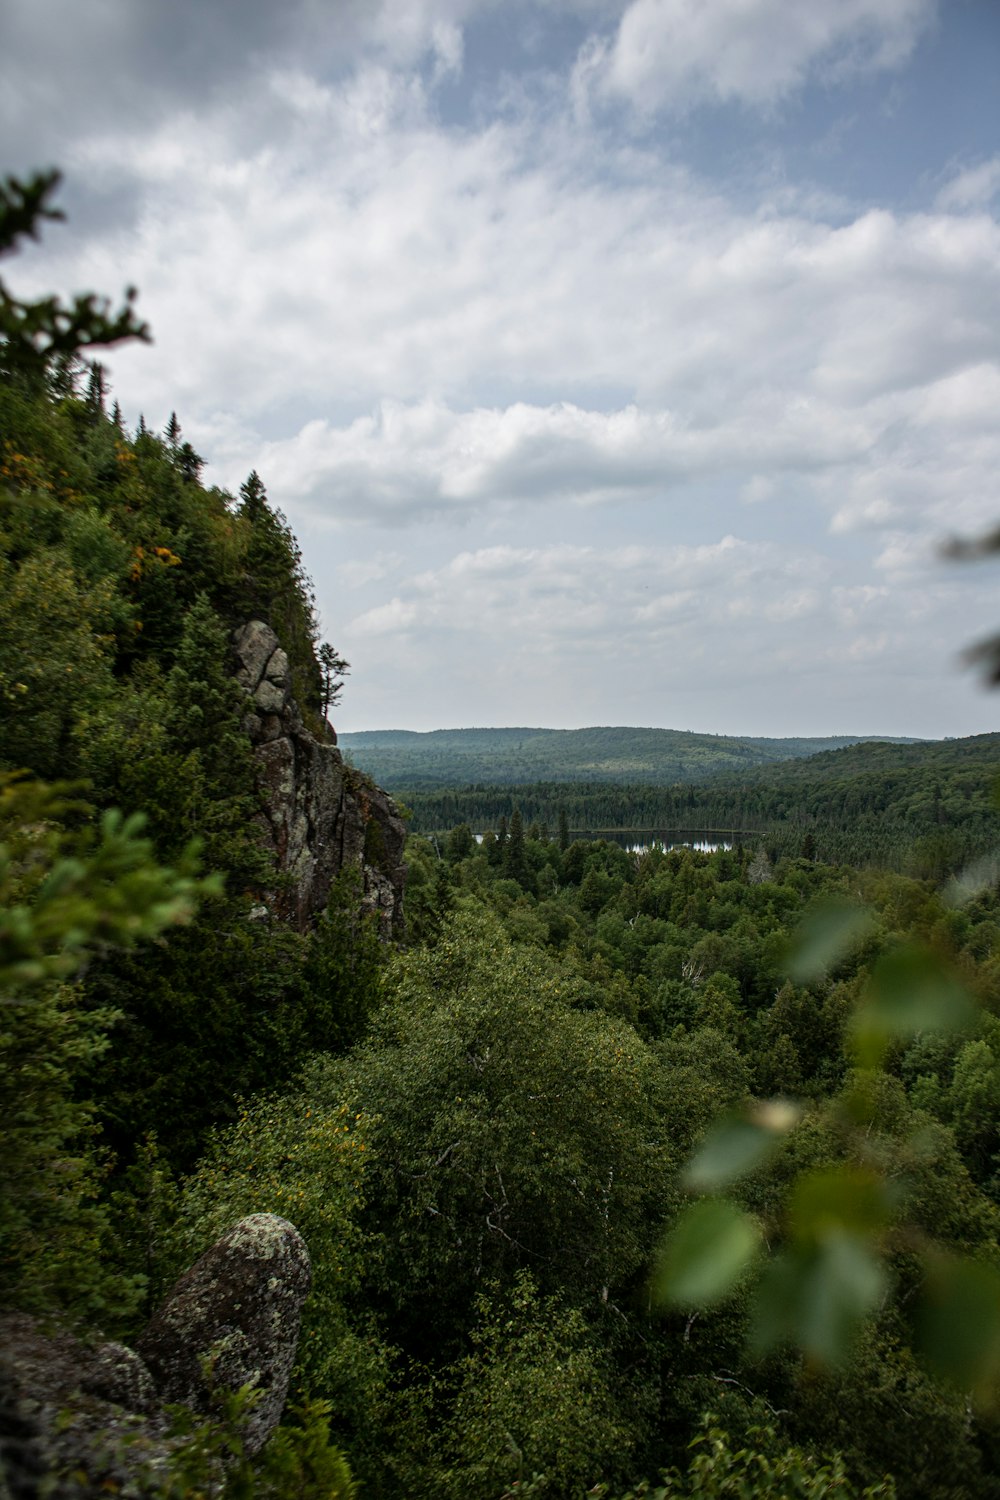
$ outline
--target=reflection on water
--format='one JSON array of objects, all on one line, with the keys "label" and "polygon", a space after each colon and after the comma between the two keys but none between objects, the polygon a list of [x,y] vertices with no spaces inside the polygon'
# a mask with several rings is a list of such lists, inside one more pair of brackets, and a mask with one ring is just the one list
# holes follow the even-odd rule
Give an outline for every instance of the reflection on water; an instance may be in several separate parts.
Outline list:
[{"label": "reflection on water", "polygon": [[704,829],[684,830],[617,829],[606,831],[597,830],[574,833],[574,837],[589,839],[603,839],[617,844],[631,853],[645,853],[655,848],[665,851],[684,847],[706,853],[732,849],[734,845],[734,835],[728,830],[708,830]]},{"label": "reflection on water", "polygon": [[[690,848],[698,852],[711,853],[721,850],[732,850],[737,836],[731,830],[669,830],[657,831],[646,829],[583,830],[570,829],[571,840],[602,840],[616,844],[631,853],[645,853],[655,848],[665,851],[677,848]],[[483,832],[475,832],[474,837],[477,843],[482,843]]]}]

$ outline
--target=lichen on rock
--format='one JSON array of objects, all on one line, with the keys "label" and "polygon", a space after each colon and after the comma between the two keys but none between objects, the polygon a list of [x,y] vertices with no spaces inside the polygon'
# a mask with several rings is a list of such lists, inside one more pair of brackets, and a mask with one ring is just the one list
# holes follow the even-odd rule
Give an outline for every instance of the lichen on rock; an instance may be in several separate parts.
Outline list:
[{"label": "lichen on rock", "polygon": [[164,1402],[180,1402],[205,1415],[211,1410],[212,1386],[234,1390],[251,1383],[261,1394],[247,1420],[243,1440],[248,1455],[258,1452],[281,1416],[297,1346],[301,1308],[311,1284],[309,1255],[302,1237],[290,1222],[274,1214],[254,1214],[240,1221],[217,1241],[176,1284],[138,1342],[137,1348]]},{"label": "lichen on rock", "polygon": [[168,1471],[175,1448],[165,1407],[176,1402],[205,1417],[212,1413],[214,1392],[253,1386],[258,1395],[241,1428],[243,1451],[250,1457],[261,1450],[281,1418],[297,1347],[302,1305],[312,1282],[308,1248],[292,1223],[274,1214],[255,1214],[236,1223],[179,1279],[133,1349],[113,1342],[90,1348],[68,1331],[52,1329],[23,1312],[0,1312],[0,1500],[82,1500],[111,1493],[145,1494],[146,1479]]}]

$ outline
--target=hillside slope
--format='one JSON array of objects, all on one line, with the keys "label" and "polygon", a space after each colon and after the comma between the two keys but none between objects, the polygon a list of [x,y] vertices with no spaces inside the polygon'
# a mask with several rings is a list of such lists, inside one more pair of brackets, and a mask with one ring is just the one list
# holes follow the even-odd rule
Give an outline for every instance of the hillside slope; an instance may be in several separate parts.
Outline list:
[{"label": "hillside slope", "polygon": [[831,751],[857,743],[860,737],[776,738],[721,736],[667,729],[618,726],[598,726],[573,730],[522,727],[439,730],[422,733],[400,730],[342,733],[338,743],[354,764],[390,789],[426,789],[475,783],[515,785],[541,781],[592,781],[658,785],[701,780],[707,777]]}]

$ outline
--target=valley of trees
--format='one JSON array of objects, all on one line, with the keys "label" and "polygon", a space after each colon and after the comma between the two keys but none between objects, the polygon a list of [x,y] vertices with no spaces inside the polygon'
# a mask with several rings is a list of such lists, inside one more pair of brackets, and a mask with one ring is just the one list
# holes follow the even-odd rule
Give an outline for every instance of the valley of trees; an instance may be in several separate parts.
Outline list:
[{"label": "valley of trees", "polygon": [[706,781],[662,785],[580,781],[569,778],[514,787],[483,783],[429,790],[393,781],[389,788],[411,808],[413,830],[438,835],[463,822],[480,831],[519,808],[526,823],[557,829],[561,818],[577,833],[713,831],[717,841],[765,844],[772,856],[801,854],[830,861],[859,862],[943,880],[972,859],[1000,845],[1000,816],[994,794],[1000,735],[981,735],[959,740],[906,745],[874,742],[749,769],[738,777],[723,772]]},{"label": "valley of trees", "polygon": [[[207,487],[176,418],[164,434],[126,429],[100,370],[81,356],[134,328],[84,307],[74,326],[4,295],[0,312],[0,1301],[97,1338],[131,1339],[174,1276],[241,1215],[267,1209],[293,1220],[314,1261],[289,1415],[270,1456],[147,1493],[482,1500],[719,1496],[1000,1496],[1000,899],[991,870],[966,866],[993,849],[991,738],[932,747],[859,747],[701,787],[518,787],[516,805],[484,787],[416,807],[433,838],[410,836],[406,945],[382,945],[348,877],[310,931],[253,916],[275,876],[253,831],[261,804],[228,652],[231,628],[253,616],[270,622],[289,654],[299,705],[318,733],[347,664],[319,641],[308,580],[291,531],[254,474],[236,497]],[[687,795],[685,822],[749,819],[739,848],[630,853],[609,840],[571,838],[570,827],[622,826]],[[48,196],[7,187],[0,214],[10,244],[35,224]],[[210,1422],[188,1439],[191,1446],[220,1451]],[[937,864],[922,839],[953,839]]]}]

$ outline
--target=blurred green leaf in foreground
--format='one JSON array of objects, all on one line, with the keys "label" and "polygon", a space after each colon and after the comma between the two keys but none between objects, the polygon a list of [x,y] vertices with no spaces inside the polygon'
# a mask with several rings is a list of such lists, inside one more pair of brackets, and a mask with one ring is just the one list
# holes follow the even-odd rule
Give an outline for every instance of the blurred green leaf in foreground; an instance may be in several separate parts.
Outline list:
[{"label": "blurred green leaf in foreground", "polygon": [[[915,1258],[920,1275],[912,1319],[914,1345],[933,1372],[984,1405],[994,1401],[1000,1380],[1000,1268],[947,1252],[906,1217],[905,1190],[891,1163],[881,1159],[870,1138],[872,1099],[892,1047],[924,1033],[958,1033],[974,1024],[977,1006],[950,963],[925,944],[907,941],[890,948],[875,960],[847,1029],[852,1068],[835,1106],[843,1160],[819,1169],[801,1169],[792,1181],[776,1223],[765,1223],[728,1197],[704,1196],[681,1212],[664,1241],[652,1288],[661,1306],[694,1309],[715,1306],[742,1286],[750,1287],[749,1346],[759,1357],[782,1345],[798,1349],[812,1367],[835,1367],[847,1361],[863,1322],[877,1312],[893,1289],[892,1257],[902,1253]],[[791,1101],[775,1098],[721,1119],[711,1128],[687,1165],[684,1182],[690,1191],[714,1195],[765,1167],[806,1110]],[[788,952],[788,973],[799,982],[818,982],[873,930],[869,913],[842,901],[815,907],[804,919]]]}]

